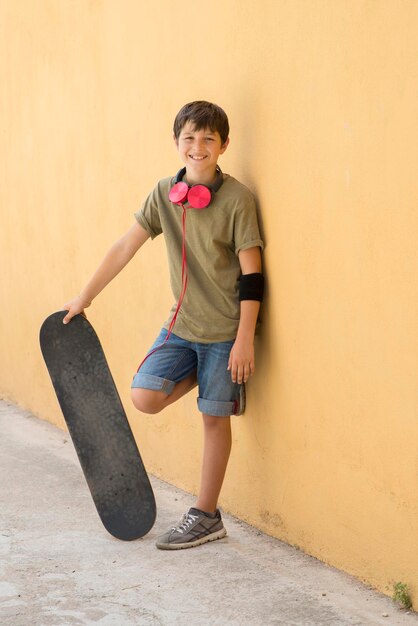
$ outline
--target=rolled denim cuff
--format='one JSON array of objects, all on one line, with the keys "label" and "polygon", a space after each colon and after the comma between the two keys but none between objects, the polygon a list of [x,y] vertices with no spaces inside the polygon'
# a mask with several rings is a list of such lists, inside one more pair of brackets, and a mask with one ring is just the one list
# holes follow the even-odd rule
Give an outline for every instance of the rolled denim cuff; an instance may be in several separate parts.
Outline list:
[{"label": "rolled denim cuff", "polygon": [[162,391],[168,395],[172,394],[175,384],[175,382],[154,375],[138,372],[134,377],[130,388],[141,388],[159,391]]},{"label": "rolled denim cuff", "polygon": [[200,412],[209,415],[223,417],[229,416],[234,414],[235,402],[227,402],[208,400],[203,399],[199,397],[197,400],[198,407]]}]

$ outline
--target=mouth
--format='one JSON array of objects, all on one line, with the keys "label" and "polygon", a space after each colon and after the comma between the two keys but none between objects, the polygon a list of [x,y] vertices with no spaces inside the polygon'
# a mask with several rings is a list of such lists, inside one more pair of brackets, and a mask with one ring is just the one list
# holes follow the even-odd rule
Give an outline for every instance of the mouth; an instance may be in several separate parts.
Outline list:
[{"label": "mouth", "polygon": [[189,158],[191,158],[193,160],[197,161],[201,161],[207,158],[206,156],[200,156],[194,155],[196,156],[190,155],[189,154]]}]

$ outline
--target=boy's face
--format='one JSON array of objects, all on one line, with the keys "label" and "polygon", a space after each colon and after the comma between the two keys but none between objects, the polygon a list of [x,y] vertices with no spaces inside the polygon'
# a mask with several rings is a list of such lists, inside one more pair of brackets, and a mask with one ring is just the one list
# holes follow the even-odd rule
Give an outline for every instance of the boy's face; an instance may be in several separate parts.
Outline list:
[{"label": "boy's face", "polygon": [[229,143],[229,139],[222,145],[220,136],[218,131],[213,132],[209,128],[205,129],[195,130],[193,122],[186,122],[180,133],[178,139],[174,138],[180,157],[186,166],[189,179],[193,177],[197,182],[208,183],[214,178],[217,162],[220,155],[224,153]]}]

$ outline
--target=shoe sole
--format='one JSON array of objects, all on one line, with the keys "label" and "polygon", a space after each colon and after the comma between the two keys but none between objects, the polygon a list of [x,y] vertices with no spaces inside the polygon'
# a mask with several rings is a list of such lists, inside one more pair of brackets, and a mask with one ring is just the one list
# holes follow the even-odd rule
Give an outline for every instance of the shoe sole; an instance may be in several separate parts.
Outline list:
[{"label": "shoe sole", "polygon": [[224,528],[216,532],[191,542],[183,543],[162,544],[156,543],[156,547],[159,549],[168,550],[174,550],[185,549],[199,546],[205,543],[214,541],[220,539],[224,538],[227,534],[226,528]]},{"label": "shoe sole", "polygon": [[235,416],[241,416],[244,414],[246,406],[246,390],[245,383],[242,383],[242,388],[240,393],[241,395],[240,400],[238,404],[237,412],[234,413]]}]

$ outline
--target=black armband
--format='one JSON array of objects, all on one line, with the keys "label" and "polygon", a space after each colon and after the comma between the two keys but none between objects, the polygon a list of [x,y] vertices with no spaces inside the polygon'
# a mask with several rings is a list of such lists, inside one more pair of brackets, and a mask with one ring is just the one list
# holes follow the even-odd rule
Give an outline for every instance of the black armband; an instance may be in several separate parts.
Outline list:
[{"label": "black armband", "polygon": [[250,274],[245,274],[241,275],[239,282],[239,301],[248,300],[253,300],[257,301],[262,302],[263,298],[264,288],[264,277],[262,273],[252,273]]}]

